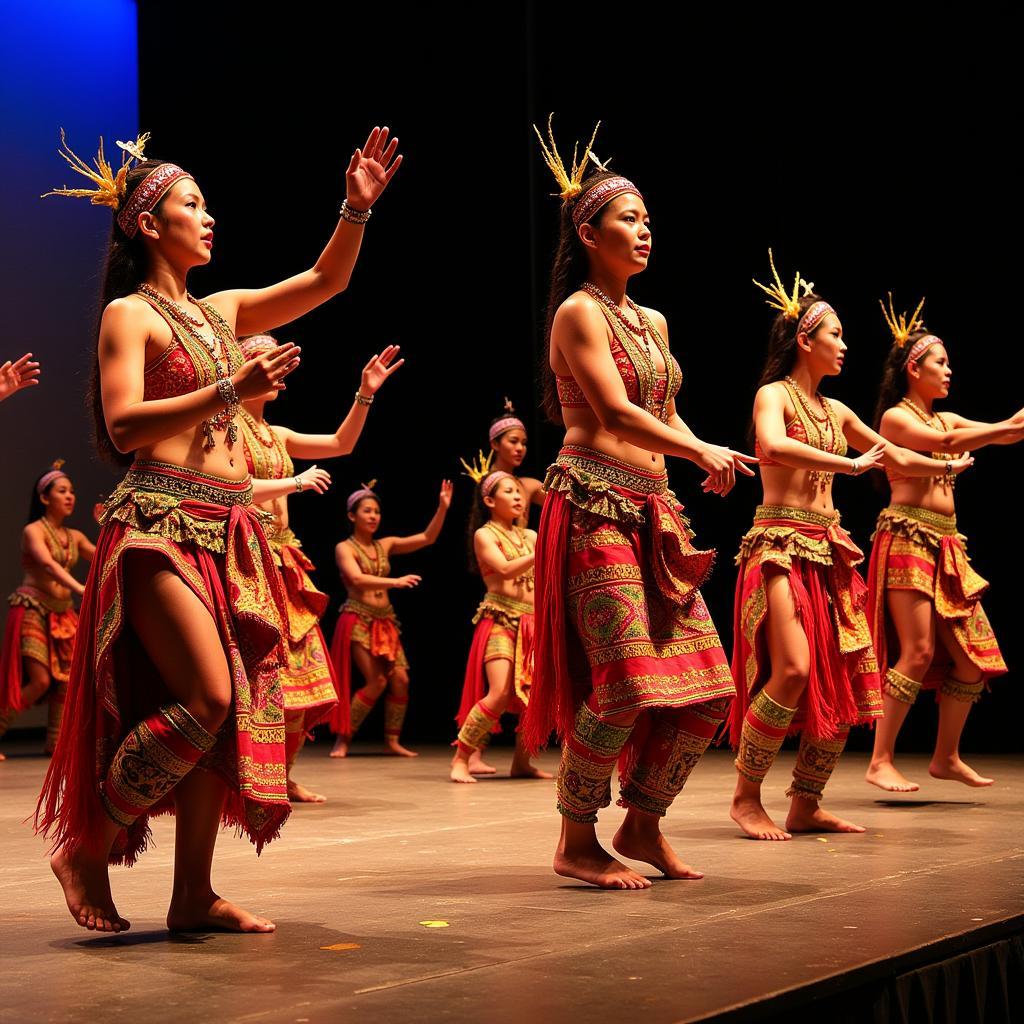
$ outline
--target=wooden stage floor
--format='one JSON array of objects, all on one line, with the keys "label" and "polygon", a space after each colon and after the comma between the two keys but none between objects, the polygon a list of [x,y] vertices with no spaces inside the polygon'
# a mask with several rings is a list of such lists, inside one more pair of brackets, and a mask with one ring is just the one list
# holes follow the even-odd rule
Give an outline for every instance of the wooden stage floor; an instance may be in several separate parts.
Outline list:
[{"label": "wooden stage floor", "polygon": [[[751,1020],[808,994],[831,994],[892,958],[920,956],[929,947],[955,948],[1019,926],[1024,904],[1024,763],[1013,757],[971,756],[974,766],[998,780],[988,791],[928,779],[924,757],[906,757],[903,770],[923,784],[919,794],[888,796],[862,782],[866,755],[848,754],[831,785],[827,807],[869,827],[865,836],[796,837],[792,842],[760,843],[743,839],[726,815],[734,776],[729,753],[715,750],[703,760],[667,820],[665,830],[685,858],[708,873],[702,882],[657,881],[647,892],[603,892],[556,877],[549,866],[558,827],[552,783],[498,779],[461,787],[446,782],[447,749],[429,748],[415,761],[389,759],[360,746],[346,762],[330,761],[323,744],[305,748],[296,777],[330,796],[327,805],[297,807],[282,836],[258,860],[249,844],[223,833],[215,863],[215,883],[224,895],[277,921],[277,934],[169,936],[162,925],[171,879],[171,819],[154,822],[157,845],[132,869],[113,869],[112,882],[119,909],[134,925],[124,937],[98,937],[73,925],[37,840],[22,822],[31,809],[47,762],[30,745],[5,745],[14,756],[0,766],[1,1005],[12,1021],[203,1020],[254,1022],[386,1021],[601,1022],[640,1020],[652,1024],[709,1019],[730,1009]],[[783,754],[766,787],[768,809],[783,816],[792,753]],[[613,806],[603,813],[599,832],[609,840],[623,811]],[[505,769],[511,752],[501,747],[492,759]]]}]

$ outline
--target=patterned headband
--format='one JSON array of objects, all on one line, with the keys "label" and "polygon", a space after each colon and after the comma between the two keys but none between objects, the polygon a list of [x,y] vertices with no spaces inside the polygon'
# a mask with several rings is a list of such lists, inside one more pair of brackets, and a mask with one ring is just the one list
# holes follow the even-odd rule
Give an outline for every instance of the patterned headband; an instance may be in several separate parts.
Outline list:
[{"label": "patterned headband", "polygon": [[372,480],[367,484],[365,484],[359,489],[350,494],[347,500],[346,505],[347,512],[352,512],[353,508],[362,500],[366,498],[373,498],[379,502],[379,497],[373,489],[376,486],[377,480]]},{"label": "patterned headband", "polygon": [[938,336],[928,334],[917,341],[911,348],[904,363],[904,367],[917,360],[931,346],[937,344],[944,344]]},{"label": "patterned headband", "polygon": [[192,175],[175,164],[163,163],[153,170],[136,188],[126,203],[117,213],[117,222],[124,234],[130,239],[134,238],[138,231],[138,215],[151,212],[170,188],[178,181],[184,178],[192,178]]},{"label": "patterned headband", "polygon": [[625,193],[634,193],[642,198],[641,194],[633,182],[623,177],[605,178],[598,182],[594,186],[581,196],[572,212],[572,217],[574,225],[577,229],[584,223],[590,220],[595,213],[614,198]]},{"label": "patterned headband", "polygon": [[62,470],[63,460],[57,460],[52,464],[52,468],[45,473],[39,480],[36,486],[38,496],[42,499],[46,490],[50,486],[58,479],[62,477],[67,478],[67,474]]},{"label": "patterned headband", "polygon": [[527,432],[525,426],[521,420],[514,416],[508,416],[497,421],[490,427],[489,434],[489,441],[493,442],[502,434],[514,428],[520,429],[524,434]]},{"label": "patterned headband", "polygon": [[247,361],[277,347],[278,343],[272,336],[265,334],[256,334],[244,338],[238,342],[240,350]]},{"label": "patterned headband", "polygon": [[490,496],[493,491],[500,482],[505,478],[516,479],[513,475],[504,471],[497,470],[484,477],[480,484],[481,494],[486,497]]},{"label": "patterned headband", "polygon": [[805,332],[809,334],[819,325],[826,315],[831,314],[837,315],[831,305],[823,300],[819,300],[811,305],[798,322],[796,333]]}]

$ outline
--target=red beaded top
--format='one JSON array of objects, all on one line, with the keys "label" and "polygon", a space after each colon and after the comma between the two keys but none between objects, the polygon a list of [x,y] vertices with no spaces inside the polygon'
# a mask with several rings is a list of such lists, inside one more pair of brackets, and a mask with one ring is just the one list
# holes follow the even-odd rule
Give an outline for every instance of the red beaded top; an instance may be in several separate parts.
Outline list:
[{"label": "red beaded top", "polygon": [[[786,436],[804,443],[808,443],[808,439],[806,431],[800,419],[797,418],[786,424]],[[756,458],[760,460],[760,466],[774,466],[781,465],[764,454],[759,442],[755,439],[754,453]]]}]

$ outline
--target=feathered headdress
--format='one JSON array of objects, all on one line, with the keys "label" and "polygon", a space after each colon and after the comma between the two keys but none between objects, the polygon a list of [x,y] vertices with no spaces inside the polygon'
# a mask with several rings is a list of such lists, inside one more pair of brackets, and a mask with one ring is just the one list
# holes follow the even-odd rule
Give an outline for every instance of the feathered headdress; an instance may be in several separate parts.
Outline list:
[{"label": "feathered headdress", "polygon": [[61,147],[57,152],[75,172],[87,178],[95,184],[96,188],[63,188],[51,190],[40,197],[55,195],[89,199],[92,205],[104,205],[116,211],[120,208],[126,192],[126,179],[132,160],[140,161],[144,160],[144,149],[150,137],[150,133],[143,133],[133,142],[117,141],[116,145],[122,150],[121,164],[116,173],[105,157],[103,140],[100,136],[97,156],[93,160],[95,169],[71,151],[66,142],[65,131],[60,128]]},{"label": "feathered headdress", "polygon": [[896,346],[902,348],[906,345],[911,335],[917,331],[924,328],[924,323],[920,316],[925,300],[923,296],[908,321],[905,311],[897,315],[894,308],[892,293],[888,291],[888,309],[883,301],[878,300],[886,323],[891,333]]},{"label": "feathered headdress", "polygon": [[474,483],[478,484],[489,474],[494,455],[493,450],[485,456],[482,450],[469,462],[460,457],[460,462],[464,470],[462,474],[472,479]]},{"label": "feathered headdress", "polygon": [[571,168],[567,170],[559,151],[553,135],[553,111],[549,116],[547,124],[547,143],[534,123],[533,127],[539,141],[545,162],[558,183],[560,190],[557,194],[564,200],[575,198],[582,190],[581,183],[583,179],[591,149],[601,122],[597,122],[590,140],[577,164],[578,141],[574,143],[573,156]]},{"label": "feathered headdress", "polygon": [[768,248],[769,262],[773,278],[773,284],[765,285],[752,278],[752,283],[768,296],[766,302],[770,307],[779,310],[787,320],[798,320],[796,334],[803,332],[810,333],[819,325],[826,315],[836,313],[832,306],[823,300],[816,301],[800,316],[800,299],[810,294],[813,289],[813,282],[805,281],[797,271],[791,293],[787,293],[774,263],[772,248]]}]

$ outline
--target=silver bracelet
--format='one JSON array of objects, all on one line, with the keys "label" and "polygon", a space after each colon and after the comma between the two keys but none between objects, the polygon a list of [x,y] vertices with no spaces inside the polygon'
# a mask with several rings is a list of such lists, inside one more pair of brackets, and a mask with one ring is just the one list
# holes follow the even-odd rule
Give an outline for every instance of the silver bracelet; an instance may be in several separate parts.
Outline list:
[{"label": "silver bracelet", "polygon": [[851,468],[850,473],[855,476],[860,474],[861,468],[858,459],[851,459]]},{"label": "silver bracelet", "polygon": [[374,395],[364,396],[358,388],[355,393],[355,402],[362,406],[371,406],[375,397]]},{"label": "silver bracelet", "polygon": [[221,399],[227,407],[231,408],[239,405],[239,399],[234,384],[230,377],[221,377],[216,382],[216,386]]},{"label": "silver bracelet", "polygon": [[362,211],[351,207],[346,199],[342,204],[339,213],[343,220],[355,224],[364,224],[369,220],[372,213],[372,209]]},{"label": "silver bracelet", "polygon": [[296,493],[301,493],[303,489],[303,483],[300,476],[296,475],[293,479],[296,489]]}]

